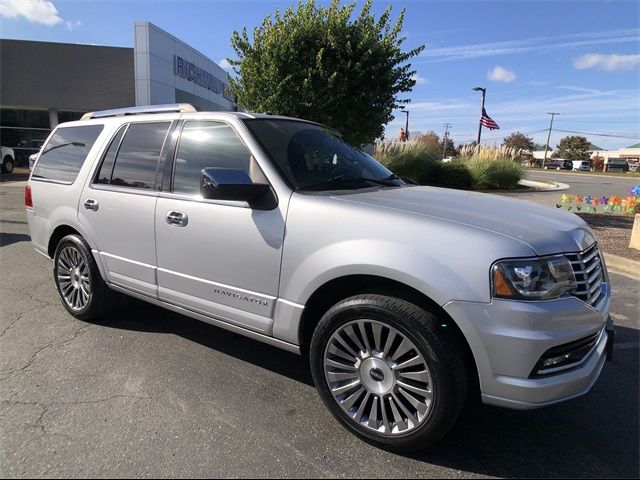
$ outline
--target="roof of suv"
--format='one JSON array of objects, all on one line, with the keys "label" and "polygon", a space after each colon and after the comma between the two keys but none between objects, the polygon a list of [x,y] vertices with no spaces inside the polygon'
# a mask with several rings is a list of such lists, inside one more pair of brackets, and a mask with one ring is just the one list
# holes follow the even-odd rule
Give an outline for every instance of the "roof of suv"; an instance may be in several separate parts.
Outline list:
[{"label": "roof of suv", "polygon": [[191,104],[169,104],[165,105],[155,105],[131,107],[85,113],[80,120],[72,122],[64,122],[68,126],[75,126],[89,122],[127,123],[132,121],[147,122],[151,120],[176,120],[185,116],[188,118],[211,117],[222,120],[241,119],[273,119],[297,121],[310,123],[327,128],[331,128],[313,121],[291,117],[263,113],[228,111],[197,111]]}]

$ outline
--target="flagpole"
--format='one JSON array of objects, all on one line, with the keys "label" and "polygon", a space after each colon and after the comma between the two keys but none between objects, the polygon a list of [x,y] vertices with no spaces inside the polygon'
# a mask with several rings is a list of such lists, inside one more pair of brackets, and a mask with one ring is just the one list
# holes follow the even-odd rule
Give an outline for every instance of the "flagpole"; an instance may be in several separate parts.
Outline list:
[{"label": "flagpole", "polygon": [[482,117],[484,110],[485,102],[486,88],[478,87],[476,87],[471,90],[477,91],[481,91],[482,93],[481,111],[481,115],[479,121],[479,127],[477,141],[478,148],[479,148],[481,139],[482,123]]}]

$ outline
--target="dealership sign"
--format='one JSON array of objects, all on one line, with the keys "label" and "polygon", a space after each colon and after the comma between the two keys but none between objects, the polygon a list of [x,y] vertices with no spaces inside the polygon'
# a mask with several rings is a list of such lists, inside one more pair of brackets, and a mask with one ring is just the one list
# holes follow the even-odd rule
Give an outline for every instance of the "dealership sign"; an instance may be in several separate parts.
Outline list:
[{"label": "dealership sign", "polygon": [[178,55],[174,55],[174,74],[203,87],[215,93],[223,95],[228,101],[233,101],[233,97],[229,94],[226,91],[227,84],[222,81],[209,72],[199,67],[193,63],[184,59]]}]

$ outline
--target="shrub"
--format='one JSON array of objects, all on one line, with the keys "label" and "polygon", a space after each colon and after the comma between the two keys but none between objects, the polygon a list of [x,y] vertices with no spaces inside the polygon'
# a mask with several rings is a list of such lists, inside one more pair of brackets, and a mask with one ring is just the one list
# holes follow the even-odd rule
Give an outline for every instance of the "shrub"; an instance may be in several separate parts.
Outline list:
[{"label": "shrub", "polygon": [[374,155],[376,159],[390,170],[400,176],[405,177],[417,182],[425,174],[432,164],[436,163],[435,159],[424,146],[416,142],[386,142],[376,144]]},{"label": "shrub", "polygon": [[442,187],[467,190],[473,188],[473,177],[467,166],[464,163],[458,162],[445,163],[437,162],[430,164],[427,170],[419,180],[419,184]]},{"label": "shrub", "polygon": [[473,188],[478,189],[507,189],[514,188],[522,178],[523,174],[523,168],[519,161],[516,160],[520,154],[519,150],[506,147],[495,148],[495,147],[466,147],[461,150],[460,161],[466,165],[473,179]]}]

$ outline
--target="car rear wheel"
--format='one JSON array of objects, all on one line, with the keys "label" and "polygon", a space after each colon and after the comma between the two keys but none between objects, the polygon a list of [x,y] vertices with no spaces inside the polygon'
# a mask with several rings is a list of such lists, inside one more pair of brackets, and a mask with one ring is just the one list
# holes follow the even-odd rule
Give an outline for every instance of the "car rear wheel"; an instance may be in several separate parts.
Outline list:
[{"label": "car rear wheel", "polygon": [[13,171],[14,167],[14,160],[12,157],[7,155],[3,158],[2,165],[2,173],[10,173]]},{"label": "car rear wheel", "polygon": [[343,300],[330,309],[319,322],[311,342],[311,363],[313,379],[325,404],[340,423],[361,438],[379,447],[396,451],[407,451],[427,448],[446,434],[458,417],[466,398],[468,377],[463,360],[464,356],[457,339],[447,326],[447,321],[417,306],[397,298],[378,295],[360,295]]},{"label": "car rear wheel", "polygon": [[101,276],[89,247],[81,236],[75,235],[67,235],[58,243],[54,257],[54,278],[59,296],[65,309],[75,317],[82,320],[92,320],[98,318],[106,313],[110,291]]}]

